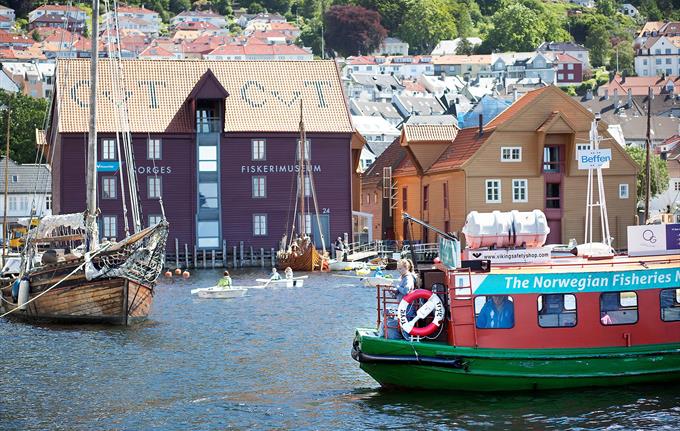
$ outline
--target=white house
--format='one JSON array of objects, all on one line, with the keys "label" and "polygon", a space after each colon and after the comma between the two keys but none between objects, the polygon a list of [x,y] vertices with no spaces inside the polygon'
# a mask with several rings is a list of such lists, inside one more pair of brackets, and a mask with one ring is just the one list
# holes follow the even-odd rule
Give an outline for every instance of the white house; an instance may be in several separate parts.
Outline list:
[{"label": "white house", "polygon": [[[147,9],[143,7],[118,6],[118,22],[120,30],[136,30],[146,34],[157,35],[160,30],[161,19],[158,13]],[[114,18],[113,12],[108,12],[103,15],[103,25],[111,24],[111,28],[113,28]]]},{"label": "white house", "polygon": [[46,15],[63,17],[68,16],[68,18],[77,21],[86,21],[88,17],[87,13],[83,10],[76,6],[59,5],[51,4],[45,4],[28,13],[29,23],[30,23],[41,17]]},{"label": "white house", "polygon": [[582,45],[571,42],[543,42],[536,50],[540,52],[546,52],[566,54],[578,60],[583,64],[585,69],[590,68],[589,51]]},{"label": "white house", "polygon": [[181,23],[208,23],[213,25],[218,28],[226,27],[227,23],[225,17],[210,11],[183,11],[170,20],[170,24],[174,27]]},{"label": "white house", "polygon": [[5,30],[10,30],[14,27],[15,21],[15,10],[2,5],[0,5],[0,29]]},{"label": "white house", "polygon": [[[14,224],[21,218],[30,217],[32,206],[36,209],[35,215],[39,217],[51,214],[52,205],[51,190],[51,173],[48,165],[42,164],[25,164],[21,165],[8,159],[8,170],[7,174],[8,182],[7,210],[8,224]],[[5,161],[3,157],[0,161],[0,189],[5,190]],[[0,212],[4,212],[4,199],[0,199]]]},{"label": "white house", "polygon": [[619,12],[632,18],[636,18],[640,16],[639,12],[637,8],[631,4],[627,3],[625,3],[620,6],[618,10]]},{"label": "white house", "polygon": [[408,55],[409,44],[397,38],[391,37],[386,37],[380,46],[372,55]]},{"label": "white house", "polygon": [[636,51],[635,60],[635,71],[638,76],[675,75],[680,75],[680,37],[672,37],[663,35],[648,37]]}]

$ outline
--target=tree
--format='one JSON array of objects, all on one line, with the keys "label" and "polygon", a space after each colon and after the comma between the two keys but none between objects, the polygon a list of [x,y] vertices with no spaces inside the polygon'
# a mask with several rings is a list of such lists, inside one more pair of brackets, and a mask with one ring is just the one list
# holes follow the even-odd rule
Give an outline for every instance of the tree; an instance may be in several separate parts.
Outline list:
[{"label": "tree", "polygon": [[607,64],[611,55],[611,48],[610,33],[604,25],[597,24],[591,28],[585,40],[585,47],[589,49],[590,53],[590,59],[593,66],[596,67],[602,66]]},{"label": "tree", "polygon": [[597,0],[596,7],[596,11],[602,15],[608,17],[613,17],[617,12],[617,2],[614,0]]},{"label": "tree", "polygon": [[311,47],[314,55],[318,56],[322,56],[321,39],[321,23],[319,19],[305,22],[300,28],[301,32],[296,43],[298,46],[305,47]]},{"label": "tree", "polygon": [[169,3],[169,10],[175,14],[178,14],[184,11],[187,11],[191,9],[192,5],[190,0],[170,0]]},{"label": "tree", "polygon": [[[667,190],[670,179],[666,162],[662,160],[659,156],[652,153],[650,156],[650,199],[655,197]],[[644,148],[633,146],[629,146],[625,148],[627,152],[639,166],[637,177],[637,198],[638,202],[643,202],[645,195],[645,177],[646,171],[645,166],[646,156],[646,152]]]},{"label": "tree", "polygon": [[399,37],[410,45],[410,49],[416,53],[430,53],[437,43],[443,40],[454,39],[458,33],[456,23],[452,11],[452,3],[446,0],[414,0],[398,32]]},{"label": "tree", "polygon": [[[10,117],[10,158],[15,161],[21,163],[35,163],[36,152],[35,133],[35,129],[43,127],[44,118],[46,113],[47,101],[43,99],[32,98],[21,93],[11,93],[0,90],[0,106],[5,107],[10,106],[11,110]],[[7,111],[0,111],[0,129],[3,137],[2,142],[4,143],[5,139],[4,135],[7,129]]]},{"label": "tree", "polygon": [[640,4],[640,13],[645,16],[646,16],[648,20],[653,21],[658,21],[664,19],[664,15],[658,6],[657,1],[653,0],[642,0]]},{"label": "tree", "polygon": [[297,10],[300,15],[308,20],[316,19],[321,16],[321,0],[302,0]]},{"label": "tree", "polygon": [[487,50],[491,48],[497,51],[532,51],[544,41],[544,36],[547,30],[545,24],[537,14],[537,13],[520,3],[505,3],[491,18],[491,22],[494,26],[489,32],[484,44]]},{"label": "tree", "polygon": [[[608,69],[611,71],[618,71],[628,76],[634,75],[634,50],[632,41],[628,40],[623,40],[614,45],[614,54],[611,56]],[[617,67],[617,51],[618,53],[618,70]]]},{"label": "tree", "polygon": [[379,48],[387,33],[380,23],[380,15],[376,12],[359,6],[343,5],[337,5],[329,8],[324,15],[325,30],[324,35],[328,48],[338,52],[342,56],[348,56],[362,54],[369,54]]},{"label": "tree", "polygon": [[260,3],[254,2],[248,6],[247,11],[250,14],[256,14],[263,13],[265,10],[263,6]]},{"label": "tree", "polygon": [[393,33],[398,31],[406,16],[410,6],[411,0],[356,0],[357,4],[370,10],[373,10],[379,13],[381,17],[381,24],[388,32]]},{"label": "tree", "polygon": [[459,55],[473,55],[475,49],[474,45],[470,42],[469,42],[467,38],[462,38],[456,49],[456,54]]}]

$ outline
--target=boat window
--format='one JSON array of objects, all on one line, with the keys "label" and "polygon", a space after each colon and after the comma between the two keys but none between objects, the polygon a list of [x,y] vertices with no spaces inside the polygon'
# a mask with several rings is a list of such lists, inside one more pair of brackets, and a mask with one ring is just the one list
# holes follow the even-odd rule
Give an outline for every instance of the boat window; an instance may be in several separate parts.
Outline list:
[{"label": "boat window", "polygon": [[600,299],[600,320],[603,325],[616,325],[633,324],[638,321],[638,308],[637,293],[629,291],[627,292],[606,292],[601,294]]},{"label": "boat window", "polygon": [[539,295],[537,303],[538,309],[538,323],[540,327],[548,328],[559,327],[571,327],[576,326],[577,321],[576,304],[576,299],[574,295],[570,294],[546,294],[544,295]]},{"label": "boat window", "polygon": [[664,321],[680,321],[680,287],[675,289],[662,289],[660,293],[661,319]]},{"label": "boat window", "polygon": [[493,295],[489,296],[475,296],[475,305],[476,327],[482,329],[508,329],[514,327],[514,303],[512,297],[507,295]]}]

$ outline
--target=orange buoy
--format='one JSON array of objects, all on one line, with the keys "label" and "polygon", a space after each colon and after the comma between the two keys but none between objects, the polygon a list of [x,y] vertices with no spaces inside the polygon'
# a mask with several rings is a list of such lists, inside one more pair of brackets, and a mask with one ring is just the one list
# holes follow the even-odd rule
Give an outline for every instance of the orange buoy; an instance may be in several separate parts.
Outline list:
[{"label": "orange buoy", "polygon": [[169,270],[167,270],[164,274],[166,278],[172,278],[172,274],[173,275],[171,271]]},{"label": "orange buoy", "polygon": [[190,276],[190,275],[189,271],[184,271],[182,274],[182,275],[184,279],[188,279]]},{"label": "orange buoy", "polygon": [[182,272],[181,268],[176,268],[175,270],[175,274],[177,275],[181,275],[182,273]]}]

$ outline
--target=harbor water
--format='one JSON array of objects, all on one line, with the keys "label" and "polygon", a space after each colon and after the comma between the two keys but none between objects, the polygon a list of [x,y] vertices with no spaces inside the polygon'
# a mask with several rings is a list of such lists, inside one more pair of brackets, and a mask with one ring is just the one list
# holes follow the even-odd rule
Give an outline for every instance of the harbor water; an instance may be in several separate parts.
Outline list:
[{"label": "harbor water", "polygon": [[[354,327],[376,325],[375,289],[361,287],[354,279],[313,273],[302,288],[270,288],[250,291],[242,298],[227,300],[198,299],[190,295],[191,288],[212,286],[221,275],[220,270],[197,270],[189,280],[162,281],[156,292],[152,314],[146,323],[130,328],[78,326],[29,325],[0,320],[2,360],[0,364],[0,430],[175,430],[262,429],[514,429],[518,430],[619,429],[677,430],[680,423],[680,391],[677,384],[518,394],[475,394],[428,392],[385,392],[349,357]],[[247,270],[233,272],[236,285],[251,284],[255,278],[265,276],[263,271]]]}]

